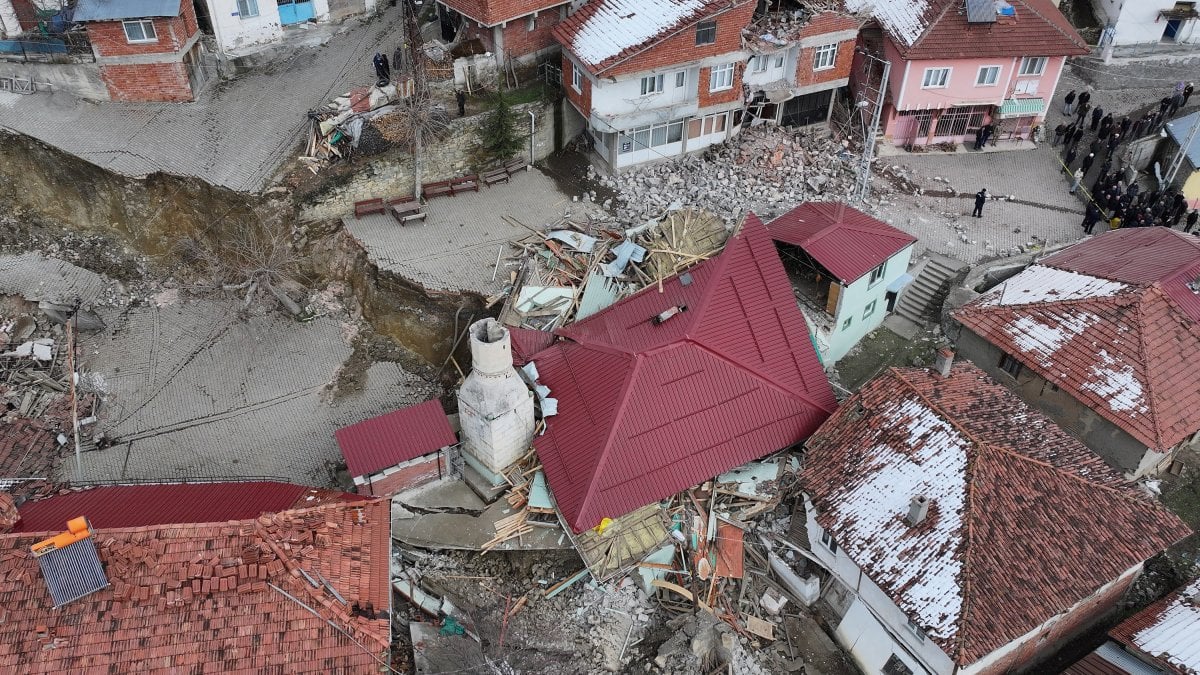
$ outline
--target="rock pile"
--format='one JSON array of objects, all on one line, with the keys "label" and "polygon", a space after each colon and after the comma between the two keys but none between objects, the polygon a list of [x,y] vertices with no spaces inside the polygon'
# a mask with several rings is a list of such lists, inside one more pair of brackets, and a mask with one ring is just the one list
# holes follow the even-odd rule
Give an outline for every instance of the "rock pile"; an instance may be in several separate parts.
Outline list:
[{"label": "rock pile", "polygon": [[618,192],[618,203],[614,205],[618,219],[634,224],[658,216],[671,204],[678,203],[712,212],[732,223],[748,209],[765,218],[778,215],[800,202],[844,198],[854,189],[858,159],[847,147],[822,133],[797,131],[772,125],[743,129],[735,139],[699,154],[686,156],[674,161],[640,167],[612,177],[589,176]]}]

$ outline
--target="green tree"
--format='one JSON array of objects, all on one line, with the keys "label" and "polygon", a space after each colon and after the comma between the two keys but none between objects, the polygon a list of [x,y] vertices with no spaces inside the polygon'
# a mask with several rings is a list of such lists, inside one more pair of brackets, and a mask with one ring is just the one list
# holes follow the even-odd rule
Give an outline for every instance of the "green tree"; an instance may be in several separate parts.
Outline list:
[{"label": "green tree", "polygon": [[491,108],[483,122],[478,128],[478,149],[481,161],[483,164],[509,159],[524,147],[524,139],[517,131],[512,109],[503,93],[498,93],[494,96]]}]

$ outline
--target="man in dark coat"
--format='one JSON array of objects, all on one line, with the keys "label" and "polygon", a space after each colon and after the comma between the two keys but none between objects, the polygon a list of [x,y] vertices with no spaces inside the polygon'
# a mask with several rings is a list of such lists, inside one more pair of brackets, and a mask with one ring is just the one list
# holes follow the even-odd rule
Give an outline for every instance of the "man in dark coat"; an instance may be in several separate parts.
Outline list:
[{"label": "man in dark coat", "polygon": [[1072,89],[1064,99],[1064,104],[1062,110],[1063,116],[1069,116],[1073,114],[1074,108],[1074,103],[1076,99],[1076,92]]},{"label": "man in dark coat", "polygon": [[372,61],[376,72],[377,80],[384,81],[390,81],[390,69],[387,57],[386,55],[377,52],[374,56]]},{"label": "man in dark coat", "polygon": [[1085,175],[1089,172],[1094,162],[1095,158],[1095,154],[1089,154],[1083,159],[1080,167]]},{"label": "man in dark coat", "polygon": [[1090,100],[1091,95],[1090,91],[1086,90],[1081,92],[1079,96],[1077,101],[1079,105],[1087,104]]},{"label": "man in dark coat", "polygon": [[455,97],[458,109],[459,115],[461,117],[465,116],[465,103],[466,97],[464,92],[460,90],[455,90]]},{"label": "man in dark coat", "polygon": [[1183,105],[1186,106],[1193,92],[1194,88],[1192,83],[1188,82],[1185,87],[1182,93],[1183,95]]},{"label": "man in dark coat", "polygon": [[975,194],[975,200],[974,209],[971,216],[981,218],[982,216],[983,207],[987,200],[987,191],[985,187]]},{"label": "man in dark coat", "polygon": [[1072,172],[1072,166],[1077,157],[1077,152],[1074,146],[1068,148],[1068,150],[1064,158],[1065,170],[1068,174]]},{"label": "man in dark coat", "polygon": [[1196,225],[1199,220],[1200,222],[1200,211],[1193,210],[1187,215],[1186,224],[1184,230],[1185,233],[1190,233]]},{"label": "man in dark coat", "polygon": [[1093,226],[1101,219],[1101,213],[1099,208],[1096,204],[1089,202],[1082,225],[1085,233],[1088,234],[1092,234]]},{"label": "man in dark coat", "polygon": [[1127,116],[1122,118],[1120,125],[1120,133],[1123,135],[1127,135],[1129,131],[1133,124],[1133,121]]},{"label": "man in dark coat", "polygon": [[1109,113],[1100,121],[1100,131],[1105,134],[1114,128],[1114,119],[1111,113]]},{"label": "man in dark coat", "polygon": [[1101,120],[1104,116],[1104,109],[1098,105],[1091,111],[1091,123],[1090,128],[1093,132],[1097,130]]},{"label": "man in dark coat", "polygon": [[1084,134],[1084,130],[1082,124],[1077,126],[1073,136],[1073,142],[1077,144],[1082,138]]}]

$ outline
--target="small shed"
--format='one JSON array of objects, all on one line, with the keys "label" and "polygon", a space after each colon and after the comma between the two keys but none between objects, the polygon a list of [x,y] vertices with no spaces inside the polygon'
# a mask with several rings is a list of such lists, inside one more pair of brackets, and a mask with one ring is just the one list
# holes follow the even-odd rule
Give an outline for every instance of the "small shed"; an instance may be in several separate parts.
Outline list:
[{"label": "small shed", "polygon": [[391,496],[401,491],[427,483],[448,473],[448,457],[444,450],[457,444],[458,440],[439,401],[435,399],[360,422],[337,430],[335,436],[358,493],[376,496]]}]

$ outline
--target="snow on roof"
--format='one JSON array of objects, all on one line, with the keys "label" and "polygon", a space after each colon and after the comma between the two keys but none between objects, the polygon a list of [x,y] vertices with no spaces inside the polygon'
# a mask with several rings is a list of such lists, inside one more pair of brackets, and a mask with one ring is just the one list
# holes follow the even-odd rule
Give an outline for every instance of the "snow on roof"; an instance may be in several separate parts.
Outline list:
[{"label": "snow on roof", "polygon": [[928,23],[925,17],[931,3],[930,0],[846,0],[846,8],[852,12],[860,12],[869,14],[879,21],[890,35],[910,48],[928,28]]},{"label": "snow on roof", "polygon": [[1080,312],[1076,315],[1059,317],[1059,323],[1052,325],[1045,322],[1039,317],[1031,316],[1021,316],[1003,328],[1023,351],[1028,354],[1041,357],[1042,366],[1050,367],[1054,355],[1061,347],[1099,321],[1101,317],[1089,312]]},{"label": "snow on roof", "polygon": [[627,49],[635,47],[653,38],[706,7],[706,3],[701,0],[661,0],[650,2],[643,0],[606,0],[579,28],[572,41],[571,51],[582,60],[591,65],[597,65]]},{"label": "snow on roof", "polygon": [[[871,473],[850,492],[841,498],[843,526],[837,529],[839,540],[856,550],[856,562],[892,580],[894,586],[905,589],[900,605],[933,637],[950,638],[955,633],[963,602],[961,587],[962,561],[958,557],[964,527],[962,521],[966,491],[967,446],[971,441],[917,399],[907,399],[879,412],[887,422],[907,433],[907,442],[875,446],[868,455],[879,470]],[[904,520],[913,496],[923,495],[931,501],[929,519],[934,521],[932,529],[917,531]],[[916,449],[912,454],[897,451],[896,447]]]},{"label": "snow on roof", "polygon": [[1033,265],[982,296],[978,301],[978,306],[1006,306],[1051,301],[1059,301],[1112,296],[1130,287],[1125,284],[1069,271],[1037,265]]},{"label": "snow on roof", "polygon": [[1132,636],[1132,642],[1142,651],[1181,669],[1184,673],[1200,673],[1200,580],[1197,580],[1170,601],[1152,624]]},{"label": "snow on roof", "polygon": [[1089,369],[1090,378],[1080,386],[1098,394],[1104,399],[1113,411],[1134,414],[1148,412],[1141,382],[1130,365],[1123,363],[1102,348],[1097,356],[1097,361]]}]

